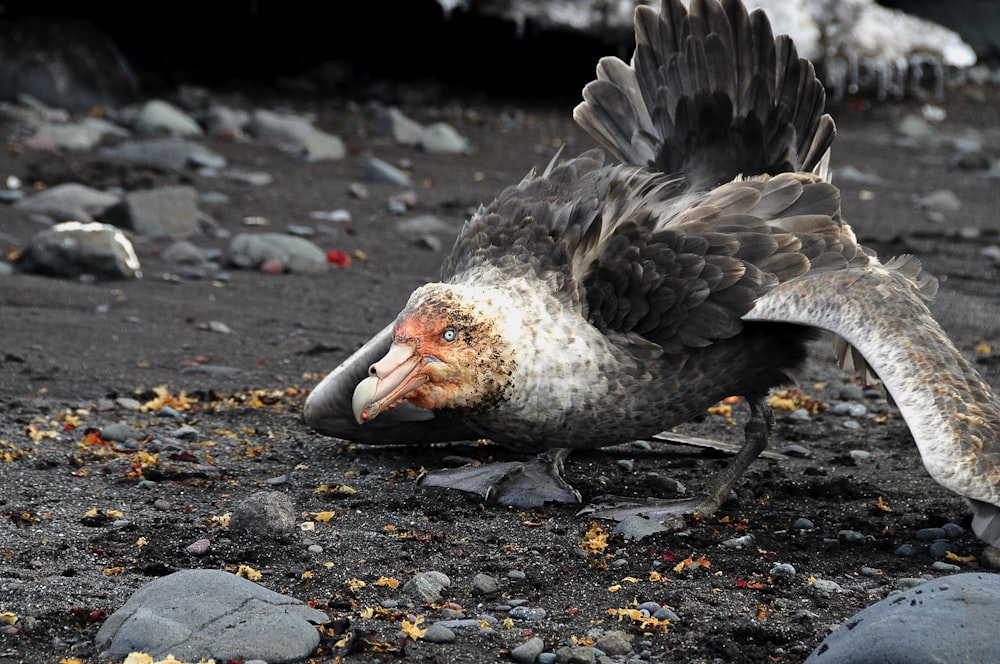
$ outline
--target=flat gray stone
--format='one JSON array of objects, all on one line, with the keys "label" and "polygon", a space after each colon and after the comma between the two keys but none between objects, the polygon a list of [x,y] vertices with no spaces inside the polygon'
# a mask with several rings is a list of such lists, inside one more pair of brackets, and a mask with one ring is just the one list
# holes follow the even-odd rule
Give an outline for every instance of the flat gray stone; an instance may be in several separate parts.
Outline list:
[{"label": "flat gray stone", "polygon": [[153,238],[185,238],[198,233],[200,229],[199,223],[200,215],[197,205],[197,192],[193,187],[181,185],[156,188],[131,192],[125,195],[122,202],[105,212],[104,219],[118,226],[134,230],[137,234]]},{"label": "flat gray stone", "polygon": [[94,642],[102,660],[123,658],[132,652],[145,652],[157,659],[172,655],[183,662],[212,658],[218,661],[259,659],[275,664],[303,659],[311,655],[321,640],[314,624],[326,622],[327,615],[294,598],[274,592],[233,574],[219,570],[192,569],[180,571],[155,580],[136,591],[124,605],[104,622]]},{"label": "flat gray stone", "polygon": [[935,579],[890,596],[864,609],[831,633],[807,659],[805,664],[868,664],[874,662],[881,664],[911,664],[915,662],[947,662],[951,664],[974,664],[1000,661],[1000,639],[996,635],[996,627],[1000,622],[1000,575],[984,573],[964,573]]},{"label": "flat gray stone", "polygon": [[217,169],[224,168],[228,162],[223,156],[197,142],[181,138],[170,137],[131,141],[124,142],[114,146],[100,149],[99,153],[117,161],[148,166],[171,171],[182,172],[192,168],[208,168]]},{"label": "flat gray stone", "polygon": [[246,233],[235,236],[229,246],[227,257],[229,263],[237,267],[255,269],[268,260],[282,264],[288,271],[304,273],[321,273],[329,270],[329,264],[325,253],[314,243],[304,238],[278,233]]},{"label": "flat gray stone", "polygon": [[15,204],[16,208],[27,213],[47,216],[58,222],[73,220],[83,222],[93,221],[95,216],[100,216],[104,211],[118,203],[122,197],[108,193],[77,183],[64,183],[46,189],[38,193],[23,199]]}]

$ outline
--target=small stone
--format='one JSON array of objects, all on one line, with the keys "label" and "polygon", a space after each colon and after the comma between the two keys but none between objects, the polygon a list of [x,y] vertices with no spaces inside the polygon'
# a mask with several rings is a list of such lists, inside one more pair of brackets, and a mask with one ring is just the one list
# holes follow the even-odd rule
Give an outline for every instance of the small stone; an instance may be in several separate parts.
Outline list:
[{"label": "small stone", "polygon": [[418,573],[405,583],[402,588],[402,593],[422,603],[430,603],[442,600],[441,593],[445,586],[439,580],[435,578],[429,573]]},{"label": "small stone", "polygon": [[607,632],[597,640],[596,647],[607,655],[613,657],[626,655],[632,652],[631,638],[623,632],[617,630],[613,630]]},{"label": "small stone", "polygon": [[266,491],[253,494],[236,505],[232,511],[229,524],[230,532],[245,532],[256,535],[269,536],[278,536],[292,533],[295,528],[295,512],[293,503],[286,494],[273,491]]},{"label": "small stone", "polygon": [[439,122],[425,127],[420,136],[420,146],[425,152],[440,154],[461,154],[469,151],[469,141],[460,135],[451,125]]},{"label": "small stone", "polygon": [[931,566],[931,570],[949,573],[957,573],[961,571],[961,568],[957,565],[952,564],[941,561],[934,561]]},{"label": "small stone", "polygon": [[788,563],[777,563],[770,569],[770,576],[775,579],[789,579],[795,576],[796,572],[794,566]]},{"label": "small stone", "polygon": [[187,546],[185,549],[189,554],[196,556],[200,556],[207,553],[211,544],[211,540],[206,538],[202,538]]},{"label": "small stone", "polygon": [[784,446],[778,453],[795,458],[808,458],[813,455],[809,449],[797,444]]},{"label": "small stone", "polygon": [[796,519],[790,527],[794,529],[805,530],[810,530],[816,528],[813,522],[803,517],[799,517],[801,518]]},{"label": "small stone", "polygon": [[913,545],[908,543],[904,543],[897,547],[894,553],[896,556],[903,557],[915,557],[919,552],[918,548]]},{"label": "small stone", "polygon": [[365,167],[365,178],[370,181],[376,182],[380,182],[405,186],[411,186],[411,181],[408,175],[399,169],[380,159],[372,157],[367,160]]},{"label": "small stone", "polygon": [[966,532],[964,528],[957,524],[953,523],[945,523],[942,527],[945,533],[945,537],[948,539],[956,539],[962,536]]},{"label": "small stone", "polygon": [[533,637],[524,643],[512,649],[510,653],[512,659],[519,664],[532,664],[544,650],[544,641],[538,637]]},{"label": "small stone", "polygon": [[512,619],[530,622],[536,622],[544,619],[547,615],[545,609],[540,607],[532,608],[522,606],[511,608],[509,615]]},{"label": "small stone", "polygon": [[738,537],[729,539],[722,542],[723,547],[734,549],[740,549],[751,546],[754,541],[754,537],[750,534]]},{"label": "small stone", "polygon": [[853,383],[841,385],[838,393],[839,399],[846,401],[862,399],[863,395],[863,386]]},{"label": "small stone", "polygon": [[472,591],[473,595],[490,595],[498,593],[500,589],[499,582],[493,577],[489,575],[480,573],[475,575],[472,581]]},{"label": "small stone", "polygon": [[861,542],[865,539],[863,534],[855,530],[843,529],[838,532],[838,538],[845,543],[854,543]]},{"label": "small stone", "polygon": [[932,541],[947,538],[943,528],[924,528],[917,531],[915,534],[916,539],[922,542],[932,542]]},{"label": "small stone", "polygon": [[952,545],[950,541],[946,539],[940,539],[931,543],[928,548],[928,553],[935,558],[945,558],[952,549]]},{"label": "small stone", "polygon": [[813,588],[822,594],[844,593],[844,588],[834,581],[822,579],[816,579],[810,584]]},{"label": "small stone", "polygon": [[993,546],[992,545],[984,548],[979,557],[979,562],[989,569],[1000,570],[1000,547]]},{"label": "small stone", "polygon": [[680,622],[680,618],[677,614],[667,607],[662,607],[651,616],[659,621],[668,620],[673,623],[677,623]]},{"label": "small stone", "polygon": [[453,630],[438,623],[433,623],[427,628],[425,633],[422,638],[425,641],[431,643],[451,643],[455,641],[457,637]]}]

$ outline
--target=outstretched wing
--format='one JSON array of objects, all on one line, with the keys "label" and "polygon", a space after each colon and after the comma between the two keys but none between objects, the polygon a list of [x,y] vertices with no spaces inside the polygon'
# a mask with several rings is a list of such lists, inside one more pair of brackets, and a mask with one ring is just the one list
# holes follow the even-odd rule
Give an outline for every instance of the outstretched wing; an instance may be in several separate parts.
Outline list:
[{"label": "outstretched wing", "polygon": [[854,262],[867,263],[869,258],[859,249],[849,228],[840,221],[840,195],[836,188],[809,175],[784,174],[776,177],[734,181],[705,194],[663,198],[657,188],[644,185],[640,175],[606,202],[600,231],[577,247],[574,276],[584,288],[589,320],[601,331],[640,336],[670,352],[707,345],[736,335],[757,299],[777,285],[809,273],[841,269]]}]

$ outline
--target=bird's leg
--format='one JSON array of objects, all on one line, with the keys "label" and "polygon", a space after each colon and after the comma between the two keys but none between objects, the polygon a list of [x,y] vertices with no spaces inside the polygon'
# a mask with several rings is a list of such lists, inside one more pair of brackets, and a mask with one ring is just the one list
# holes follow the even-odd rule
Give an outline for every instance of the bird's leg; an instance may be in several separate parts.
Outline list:
[{"label": "bird's leg", "polygon": [[424,472],[417,480],[420,485],[445,487],[479,494],[488,501],[522,508],[537,507],[547,502],[581,502],[581,494],[562,478],[565,459],[571,451],[567,448],[555,448],[537,456],[534,460],[526,462],[500,462],[477,465],[469,465],[458,468]]},{"label": "bird's leg", "polygon": [[698,495],[687,499],[653,501],[640,505],[600,508],[591,513],[595,517],[617,520],[636,515],[657,519],[674,528],[682,528],[684,515],[696,514],[709,515],[717,511],[726,500],[736,483],[749,466],[767,447],[773,423],[773,415],[764,395],[748,395],[747,400],[750,407],[750,418],[745,426],[745,441],[732,460],[718,476],[712,485]]}]

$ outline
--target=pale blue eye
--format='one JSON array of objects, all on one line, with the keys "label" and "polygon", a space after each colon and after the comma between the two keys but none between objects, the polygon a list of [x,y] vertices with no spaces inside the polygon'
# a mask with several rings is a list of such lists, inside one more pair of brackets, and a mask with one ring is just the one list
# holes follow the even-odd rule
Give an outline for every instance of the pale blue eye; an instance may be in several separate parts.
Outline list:
[{"label": "pale blue eye", "polygon": [[456,329],[452,327],[447,327],[442,333],[442,339],[447,342],[451,342],[457,339],[458,334]]}]

